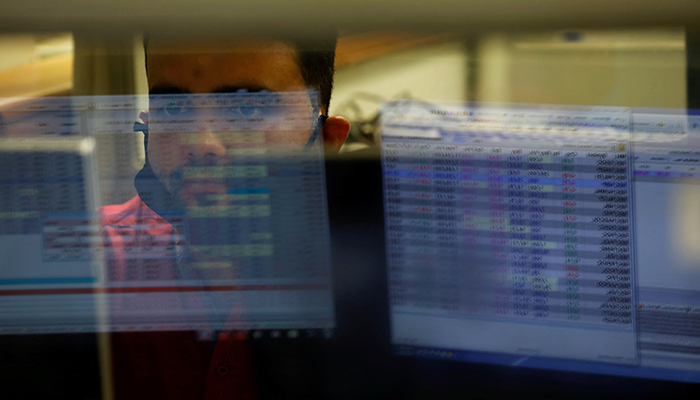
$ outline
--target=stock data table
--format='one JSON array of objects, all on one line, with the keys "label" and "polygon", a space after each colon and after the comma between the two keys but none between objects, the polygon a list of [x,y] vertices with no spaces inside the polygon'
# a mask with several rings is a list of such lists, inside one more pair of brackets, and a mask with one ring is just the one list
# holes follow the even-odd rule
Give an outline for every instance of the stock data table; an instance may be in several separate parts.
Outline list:
[{"label": "stock data table", "polygon": [[[498,335],[510,324],[516,324],[526,339],[513,349],[492,349],[487,347],[488,337],[455,340],[456,344],[477,349],[517,351],[534,354],[566,355],[566,348],[544,343],[557,328],[564,329],[572,340],[588,341],[579,335],[586,330],[600,334],[621,334],[620,340],[626,342],[625,354],[610,355],[605,349],[593,353],[597,359],[633,363],[636,358],[634,350],[632,240],[630,183],[632,175],[629,136],[624,111],[616,110],[570,112],[564,111],[481,110],[411,113],[384,120],[383,151],[390,293],[396,340],[407,342],[433,340],[398,332],[423,317],[446,327],[442,332],[448,342],[451,330],[477,325]],[[537,339],[539,328],[547,326],[548,331]],[[581,353],[572,357],[591,357]]]}]

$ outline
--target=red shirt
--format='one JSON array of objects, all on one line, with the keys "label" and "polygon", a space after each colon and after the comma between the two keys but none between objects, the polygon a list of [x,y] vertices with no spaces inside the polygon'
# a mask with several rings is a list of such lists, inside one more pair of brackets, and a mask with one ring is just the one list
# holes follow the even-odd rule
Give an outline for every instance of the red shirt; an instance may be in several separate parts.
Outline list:
[{"label": "red shirt", "polygon": [[[257,398],[251,351],[244,334],[227,331],[220,333],[213,351],[210,341],[200,339],[195,331],[156,331],[152,332],[115,332],[111,334],[113,390],[117,399],[159,398],[176,399],[248,399]],[[137,196],[123,204],[106,206],[101,209],[103,242],[108,279],[112,282],[153,279],[172,280],[179,279],[177,261],[179,249],[178,233],[176,228],[151,209]],[[119,299],[113,297],[109,300],[118,305]],[[228,319],[237,318],[235,310]],[[160,250],[163,257],[153,257]]]}]

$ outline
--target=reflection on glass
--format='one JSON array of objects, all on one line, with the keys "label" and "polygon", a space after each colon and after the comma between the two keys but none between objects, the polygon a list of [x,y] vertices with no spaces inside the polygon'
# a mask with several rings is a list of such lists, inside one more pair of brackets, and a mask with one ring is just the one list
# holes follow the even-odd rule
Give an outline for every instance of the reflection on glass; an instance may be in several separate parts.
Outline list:
[{"label": "reflection on glass", "polygon": [[[3,110],[2,175],[3,196],[1,245],[5,256],[0,282],[4,286],[2,332],[9,333],[94,331],[96,327],[110,331],[329,328],[334,326],[331,289],[325,191],[315,92],[151,96],[148,123],[135,122],[145,99],[131,96],[57,98],[9,103]],[[138,195],[122,205],[96,206],[101,203],[95,169],[95,137],[102,135],[142,136],[134,128],[146,134],[153,151],[134,182]],[[95,306],[101,310],[99,325],[95,321]],[[103,294],[98,305],[95,294]]]},{"label": "reflection on glass", "polygon": [[[76,340],[94,351],[91,333],[98,330],[103,394],[127,398],[253,397],[256,389],[262,398],[435,398],[438,380],[449,390],[481,380],[483,371],[505,371],[468,364],[423,362],[403,355],[700,383],[700,232],[698,115],[682,108],[693,98],[691,76],[694,33],[674,28],[557,31],[536,32],[343,32],[333,59],[334,36],[313,32],[322,42],[256,39],[173,37],[161,33],[104,35],[31,35],[37,44],[20,49],[0,36],[0,97],[151,93],[147,96],[0,99],[0,334],[0,360],[34,360],[29,351],[56,354],[50,377],[74,359],[44,339]],[[342,152],[322,162],[321,135],[328,153]],[[92,379],[65,367],[74,380]],[[492,380],[485,379],[486,393],[493,394]],[[523,103],[461,103],[468,100]],[[42,345],[14,348],[16,342]],[[29,51],[34,61],[20,60]]]}]

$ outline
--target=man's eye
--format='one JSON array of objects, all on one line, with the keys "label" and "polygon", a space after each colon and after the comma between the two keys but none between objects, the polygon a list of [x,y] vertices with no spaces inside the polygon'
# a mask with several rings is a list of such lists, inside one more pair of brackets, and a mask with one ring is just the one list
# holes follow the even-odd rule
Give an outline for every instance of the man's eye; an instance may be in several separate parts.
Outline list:
[{"label": "man's eye", "polygon": [[171,117],[181,116],[185,114],[189,110],[185,106],[179,103],[167,103],[160,107],[160,111],[164,116]]},{"label": "man's eye", "polygon": [[257,107],[240,107],[240,113],[246,116],[251,116],[255,115],[258,110]]},{"label": "man's eye", "polygon": [[238,107],[233,107],[228,110],[228,113],[233,116],[251,117],[255,117],[265,115],[265,111],[262,107],[252,106],[240,106]]}]

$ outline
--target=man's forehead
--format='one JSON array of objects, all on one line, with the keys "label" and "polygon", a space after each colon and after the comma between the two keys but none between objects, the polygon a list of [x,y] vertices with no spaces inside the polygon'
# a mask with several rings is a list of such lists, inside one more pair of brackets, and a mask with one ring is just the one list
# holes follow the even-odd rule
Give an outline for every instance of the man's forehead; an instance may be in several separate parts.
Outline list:
[{"label": "man's forehead", "polygon": [[149,40],[147,47],[147,70],[150,89],[167,88],[177,88],[184,92],[197,93],[208,93],[227,87],[247,87],[277,91],[301,90],[304,83],[299,66],[297,50],[291,45],[282,41],[258,39],[252,40],[180,40],[176,41],[160,40]]}]

